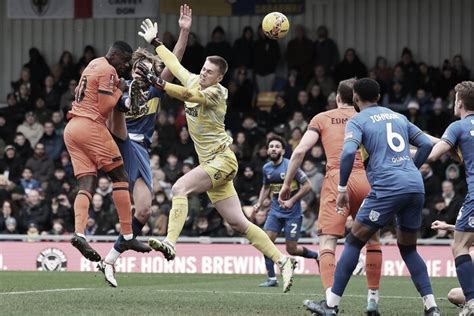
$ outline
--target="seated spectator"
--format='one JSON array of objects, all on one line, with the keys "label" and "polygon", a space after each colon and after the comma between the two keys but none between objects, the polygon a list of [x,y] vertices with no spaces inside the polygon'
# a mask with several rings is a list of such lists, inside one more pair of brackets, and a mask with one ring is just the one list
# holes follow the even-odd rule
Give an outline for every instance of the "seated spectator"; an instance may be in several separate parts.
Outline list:
[{"label": "seated spectator", "polygon": [[74,59],[72,53],[68,51],[64,51],[61,55],[58,62],[62,69],[62,72],[60,80],[64,82],[68,82],[72,79],[77,79],[79,76],[77,72],[76,66],[74,63]]},{"label": "seated spectator", "polygon": [[83,55],[80,58],[75,68],[79,72],[79,76],[85,68],[89,63],[91,61],[97,57],[96,54],[95,49],[92,45],[87,45],[84,49]]},{"label": "seated spectator", "polygon": [[55,85],[55,80],[52,75],[48,75],[45,79],[44,84],[44,88],[42,92],[42,97],[45,103],[46,108],[52,111],[58,110],[59,108],[61,93]]},{"label": "seated spectator", "polygon": [[62,219],[58,218],[52,220],[52,228],[48,231],[43,231],[42,235],[61,236],[65,234],[66,232],[64,227],[64,223]]},{"label": "seated spectator", "polygon": [[112,206],[113,202],[112,195],[112,191],[113,191],[111,182],[110,181],[107,177],[103,176],[98,179],[98,184],[96,189],[96,193],[102,196],[103,200],[104,208],[108,209]]},{"label": "seated spectator", "polygon": [[411,98],[410,96],[404,88],[403,84],[400,82],[393,82],[393,83],[388,92],[383,98],[382,105],[389,108],[394,111],[401,113],[407,110],[407,105]]},{"label": "seated spectator", "polygon": [[21,231],[25,232],[31,227],[32,222],[39,232],[40,231],[49,230],[51,225],[50,218],[51,220],[51,211],[44,201],[41,200],[38,190],[32,189],[27,194],[26,202],[20,212],[20,223]]},{"label": "seated spectator", "polygon": [[375,74],[375,80],[380,84],[381,92],[382,97],[385,94],[389,87],[392,79],[392,73],[393,73],[392,69],[388,66],[388,62],[386,58],[381,56],[377,56],[374,68],[373,67],[371,71]]},{"label": "seated spectator", "polygon": [[243,206],[252,205],[258,198],[259,193],[262,185],[261,177],[257,176],[253,168],[249,163],[242,167],[243,171],[236,177],[235,182],[235,186],[236,190],[239,194],[239,198],[240,198]]},{"label": "seated spectator", "polygon": [[194,144],[189,134],[188,128],[184,125],[179,132],[179,137],[178,141],[174,144],[170,150],[177,155],[178,160],[183,161],[189,158],[194,159],[192,160],[197,160],[197,155],[195,151]]},{"label": "seated spectator", "polygon": [[22,173],[22,177],[20,180],[20,184],[26,194],[28,194],[33,190],[39,190],[41,186],[41,184],[39,180],[33,178],[33,173],[31,169],[27,167],[25,168],[24,168]]},{"label": "seated spectator", "polygon": [[84,234],[87,236],[100,235],[99,228],[99,227],[95,219],[91,217],[88,217]]},{"label": "seated spectator", "polygon": [[301,111],[298,110],[293,113],[293,117],[292,118],[288,123],[290,129],[292,130],[295,128],[299,128],[302,132],[306,131],[308,124],[306,120],[304,118],[302,111]]},{"label": "seated spectator", "polygon": [[441,76],[439,80],[439,84],[435,92],[435,96],[439,97],[445,101],[448,97],[450,91],[453,90],[456,84],[459,83],[459,78],[456,77],[454,72],[452,68],[448,63],[447,65],[443,66]]},{"label": "seated spectator", "polygon": [[31,72],[29,68],[27,67],[23,67],[21,71],[20,78],[19,80],[11,83],[11,86],[14,92],[16,93],[20,92],[22,84],[27,89],[23,91],[28,91],[28,95],[34,98],[35,97],[39,95],[40,87],[38,83],[42,81],[32,81],[31,78]]},{"label": "seated spectator", "polygon": [[54,173],[54,163],[52,159],[48,157],[45,151],[45,147],[41,142],[35,145],[34,153],[32,157],[28,159],[25,166],[33,171],[33,177],[41,182],[46,182],[52,178]]},{"label": "seated spectator", "polygon": [[47,121],[51,119],[52,111],[46,107],[45,101],[44,101],[43,97],[39,96],[35,101],[35,106],[34,113],[37,119],[37,120],[40,124],[44,124]]},{"label": "seated spectator", "polygon": [[312,208],[308,207],[308,206],[307,202],[303,199],[301,202],[302,221],[301,226],[301,237],[316,237],[317,235],[316,224],[317,218],[316,214],[312,210]]},{"label": "seated spectator", "polygon": [[97,193],[93,197],[92,202],[89,209],[89,217],[95,220],[97,227],[95,232],[99,235],[105,235],[109,230],[113,229],[114,224],[118,221],[118,219],[114,212],[104,204],[103,196]]},{"label": "seated spectator", "polygon": [[296,127],[295,128],[291,130],[291,135],[289,141],[288,139],[288,144],[290,145],[292,150],[296,150],[295,149],[301,141],[303,134],[300,128]]},{"label": "seated spectator", "polygon": [[427,93],[424,89],[418,89],[416,92],[415,98],[414,100],[418,103],[420,107],[420,111],[426,118],[427,114],[427,113],[431,112],[433,107],[433,100],[431,96],[431,93]]},{"label": "seated spectator", "polygon": [[417,89],[421,89],[425,90],[427,94],[433,95],[437,89],[438,87],[438,82],[436,78],[435,71],[433,68],[422,62],[423,63],[419,63],[418,70]]},{"label": "seated spectator", "polygon": [[42,124],[38,123],[35,115],[32,111],[25,114],[25,120],[23,124],[19,125],[17,129],[17,133],[22,133],[29,142],[32,148],[37,144],[39,140],[42,136],[44,131]]},{"label": "seated spectator", "polygon": [[402,52],[401,59],[399,63],[395,66],[399,66],[403,69],[404,79],[404,83],[405,87],[410,94],[414,94],[417,88],[418,69],[417,65],[413,59],[413,55],[411,50],[409,48],[405,47]]},{"label": "seated spectator", "polygon": [[433,105],[432,112],[429,116],[427,120],[427,125],[426,127],[430,135],[440,138],[449,125],[453,120],[452,114],[444,109],[441,98],[437,98]]},{"label": "seated spectator", "polygon": [[174,184],[181,175],[181,172],[182,166],[177,157],[175,153],[170,153],[167,158],[167,162],[163,168],[166,177],[165,180],[171,184]]},{"label": "seated spectator", "polygon": [[63,136],[64,130],[66,124],[63,119],[64,117],[62,113],[58,111],[52,113],[52,120],[54,127],[54,128],[56,135]]},{"label": "seated spectator", "polygon": [[446,169],[445,175],[446,179],[452,182],[454,186],[454,190],[462,196],[465,196],[467,192],[467,186],[466,181],[464,177],[464,172],[461,173],[460,167],[456,164],[452,162]]},{"label": "seated spectator", "polygon": [[61,154],[60,159],[60,166],[65,170],[67,178],[73,178],[74,174],[73,173],[73,169],[70,157],[68,152],[67,151],[63,151]]},{"label": "seated spectator", "polygon": [[362,63],[353,48],[350,48],[345,51],[344,58],[340,63],[336,65],[334,73],[336,84],[339,84],[340,81],[351,78],[363,78],[367,76],[367,70],[366,66]]},{"label": "seated spectator", "polygon": [[16,218],[14,217],[19,215],[15,214],[17,212],[13,212],[12,203],[9,201],[7,200],[3,202],[0,215],[0,231],[2,231],[6,229],[6,224],[8,219],[11,218]]},{"label": "seated spectator", "polygon": [[339,51],[337,45],[333,39],[329,38],[329,32],[328,28],[324,25],[320,25],[316,31],[317,37],[314,42],[314,64],[322,65],[327,72],[331,74],[334,70],[334,68],[339,61],[340,57]]},{"label": "seated spectator", "polygon": [[68,89],[61,95],[59,103],[59,111],[63,113],[63,115],[67,115],[66,114],[72,107],[72,102],[74,101],[75,97],[75,90],[78,84],[77,80],[75,79],[71,79],[68,84]]},{"label": "seated spectator", "polygon": [[20,233],[17,227],[17,221],[15,218],[11,217],[9,217],[5,222],[5,229],[2,231],[0,231],[0,234],[11,235],[13,235],[20,234]]},{"label": "seated spectator", "polygon": [[25,113],[34,109],[33,102],[36,97],[37,96],[32,96],[30,91],[26,84],[21,84],[18,91],[15,94],[18,106],[21,112]]},{"label": "seated spectator", "polygon": [[406,116],[409,121],[420,128],[422,130],[426,129],[425,128],[425,122],[423,117],[421,113],[420,112],[420,107],[417,101],[410,101],[407,106],[407,109]]},{"label": "seated spectator", "polygon": [[53,123],[49,121],[44,124],[44,133],[40,140],[39,139],[39,144],[43,144],[45,152],[49,158],[55,161],[59,159],[61,154],[64,149],[64,143],[63,139],[60,135],[56,135]]},{"label": "seated spectator", "polygon": [[242,131],[245,133],[246,137],[247,142],[248,140],[249,147],[253,148],[255,147],[257,143],[261,142],[265,134],[263,129],[260,127],[252,116],[248,116],[246,117],[245,117],[242,123]]},{"label": "seated spectator", "polygon": [[54,220],[60,220],[63,227],[64,231],[70,232],[74,232],[74,213],[73,208],[69,199],[65,194],[60,194],[52,198],[51,203],[51,218]]},{"label": "seated spectator", "polygon": [[327,98],[322,94],[320,86],[318,84],[314,84],[311,88],[309,92],[310,101],[308,102],[311,104],[310,108],[315,109],[315,112],[318,113],[325,111],[325,108],[327,104]]},{"label": "seated spectator", "polygon": [[7,176],[9,181],[16,183],[18,182],[21,176],[23,169],[23,164],[21,158],[17,156],[17,152],[15,147],[11,145],[5,146],[5,151],[3,159],[0,162],[0,172]]},{"label": "seated spectator", "polygon": [[239,162],[246,161],[250,161],[253,148],[252,149],[248,143],[246,136],[244,132],[238,132],[234,140],[235,151],[234,151],[236,155]]},{"label": "seated spectator", "polygon": [[433,202],[435,198],[441,194],[441,182],[438,176],[434,173],[432,168],[429,163],[424,163],[420,168],[420,172],[422,176],[424,185],[425,193],[425,205],[428,205]]},{"label": "seated spectator", "polygon": [[43,83],[46,77],[46,76],[50,74],[50,70],[44,58],[36,47],[29,48],[29,61],[23,66],[30,69],[31,75],[31,82],[38,82]]},{"label": "seated spectator", "polygon": [[464,61],[462,56],[458,54],[453,57],[453,67],[457,81],[461,82],[462,81],[466,81],[470,80],[470,69],[469,69],[465,66]]},{"label": "seated spectator", "polygon": [[323,65],[316,65],[314,68],[314,76],[308,83],[306,87],[307,92],[310,93],[314,85],[318,85],[320,87],[321,93],[325,99],[331,92],[332,92],[336,90],[336,88],[334,82],[332,78],[326,75],[326,71]]}]

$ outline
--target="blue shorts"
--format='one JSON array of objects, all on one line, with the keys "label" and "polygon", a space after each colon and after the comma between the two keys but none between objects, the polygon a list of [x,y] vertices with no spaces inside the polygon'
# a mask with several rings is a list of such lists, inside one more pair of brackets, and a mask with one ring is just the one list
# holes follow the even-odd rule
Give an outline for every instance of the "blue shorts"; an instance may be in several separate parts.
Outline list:
[{"label": "blue shorts", "polygon": [[275,212],[269,211],[264,227],[264,230],[279,233],[284,229],[285,233],[285,240],[297,241],[300,237],[301,233],[302,216],[286,218],[284,217],[279,217]]},{"label": "blue shorts", "polygon": [[459,211],[455,225],[455,229],[456,231],[465,232],[474,232],[474,201],[466,201],[463,205]]},{"label": "blue shorts", "polygon": [[128,175],[129,181],[129,190],[132,192],[136,181],[140,178],[142,178],[146,184],[151,193],[153,192],[152,175],[149,155],[147,149],[143,145],[133,141],[127,136],[127,140],[122,140],[116,137],[114,137],[119,149],[123,159],[125,169]]},{"label": "blue shorts", "polygon": [[421,226],[422,214],[422,210],[424,202],[424,193],[406,193],[387,197],[377,198],[374,192],[370,191],[369,195],[364,200],[356,216],[356,220],[364,224],[378,229],[390,223],[395,215],[396,222],[399,229],[408,232],[417,232]]}]

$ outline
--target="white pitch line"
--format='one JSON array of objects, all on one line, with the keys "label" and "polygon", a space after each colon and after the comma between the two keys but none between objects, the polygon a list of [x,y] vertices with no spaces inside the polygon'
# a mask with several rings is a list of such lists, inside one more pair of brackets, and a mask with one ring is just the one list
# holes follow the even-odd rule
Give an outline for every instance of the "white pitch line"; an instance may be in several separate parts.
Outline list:
[{"label": "white pitch line", "polygon": [[0,292],[0,295],[12,295],[31,294],[37,293],[54,292],[61,292],[76,291],[80,291],[89,290],[86,288],[67,288],[63,289],[55,289],[35,290],[27,291],[7,292]]},{"label": "white pitch line", "polygon": [[[262,292],[240,291],[222,291],[200,290],[175,290],[171,289],[167,290],[163,289],[158,289],[157,292],[163,292],[186,293],[190,293],[197,294],[195,293],[218,294],[227,294],[256,295],[279,296],[309,296],[307,297],[316,296],[323,296],[323,293],[282,293]],[[387,295],[387,296],[382,295],[379,297],[389,299],[412,299],[421,300],[421,298],[419,297],[395,296],[391,296]],[[344,297],[366,298],[366,295],[358,295],[344,294],[343,298]]]}]

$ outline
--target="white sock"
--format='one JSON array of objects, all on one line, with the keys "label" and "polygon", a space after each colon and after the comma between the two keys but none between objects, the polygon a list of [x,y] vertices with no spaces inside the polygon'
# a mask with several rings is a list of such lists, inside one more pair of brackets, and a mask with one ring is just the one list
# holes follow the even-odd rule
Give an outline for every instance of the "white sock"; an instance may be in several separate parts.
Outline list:
[{"label": "white sock", "polygon": [[275,280],[276,282],[277,278],[275,277],[270,277],[267,279],[271,280]]},{"label": "white sock", "polygon": [[377,289],[369,289],[368,292],[367,301],[374,300],[378,305],[379,299],[379,290]]},{"label": "white sock", "polygon": [[168,243],[166,244],[173,246],[171,247],[175,248],[175,243],[174,243],[166,238],[163,240],[163,243]]},{"label": "white sock", "polygon": [[277,262],[278,265],[282,265],[285,261],[287,258],[287,256],[282,256]]},{"label": "white sock", "polygon": [[111,265],[115,264],[116,260],[120,257],[121,253],[116,250],[112,246],[112,248],[107,255],[104,261],[106,262],[104,263],[113,264]]},{"label": "white sock", "polygon": [[326,294],[326,299],[328,307],[334,307],[339,305],[341,298],[341,297],[337,295],[332,292],[331,288],[329,288],[326,290],[327,296]]},{"label": "white sock", "polygon": [[128,241],[129,240],[133,239],[133,234],[126,234],[128,235],[123,235],[124,239]]},{"label": "white sock", "polygon": [[82,233],[76,233],[76,235],[85,239],[86,239],[85,235]]},{"label": "white sock", "polygon": [[422,297],[424,304],[426,310],[427,310],[433,307],[437,306],[435,299],[433,294],[428,294],[428,295]]}]

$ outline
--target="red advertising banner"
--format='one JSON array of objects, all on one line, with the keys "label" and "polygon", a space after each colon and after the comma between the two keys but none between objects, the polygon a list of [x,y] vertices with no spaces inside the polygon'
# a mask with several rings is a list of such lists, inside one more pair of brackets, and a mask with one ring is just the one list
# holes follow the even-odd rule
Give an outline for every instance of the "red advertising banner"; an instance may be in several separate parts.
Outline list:
[{"label": "red advertising banner", "polygon": [[[250,245],[232,244],[178,244],[176,260],[167,262],[159,252],[144,254],[129,251],[123,254],[116,264],[116,272],[157,273],[201,273],[224,274],[266,274],[263,256],[254,248]],[[93,271],[97,270],[94,263],[82,257],[80,253],[67,242],[36,242],[32,243],[16,242],[0,242],[0,270],[41,271]],[[418,250],[426,262],[430,277],[452,277],[456,275],[456,271],[450,248],[449,246],[418,246]],[[382,247],[383,253],[383,276],[399,276],[409,274],[396,246],[387,245]],[[298,264],[296,274],[319,274],[318,269],[314,260],[297,257]],[[112,246],[112,243],[92,243],[93,247],[105,256]],[[361,256],[362,262],[356,269],[362,268],[365,257]],[[338,247],[337,256],[339,256],[343,246]],[[277,246],[284,252],[284,245]]]}]

